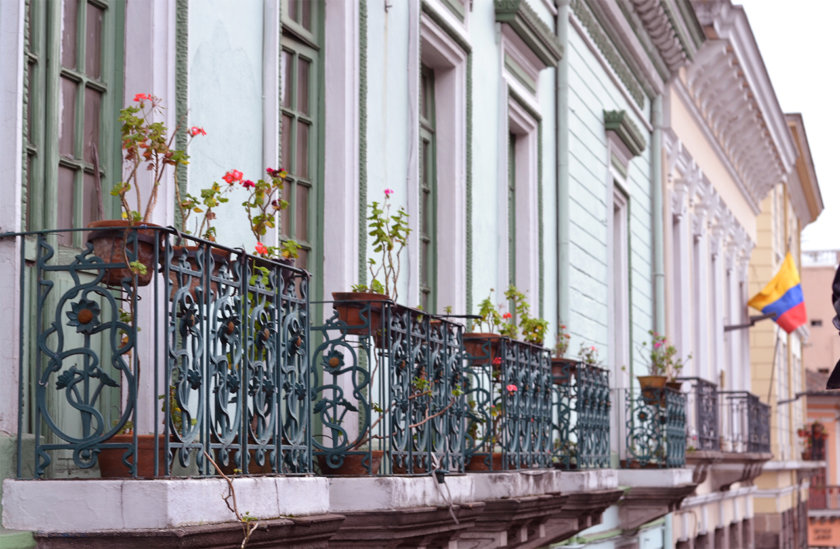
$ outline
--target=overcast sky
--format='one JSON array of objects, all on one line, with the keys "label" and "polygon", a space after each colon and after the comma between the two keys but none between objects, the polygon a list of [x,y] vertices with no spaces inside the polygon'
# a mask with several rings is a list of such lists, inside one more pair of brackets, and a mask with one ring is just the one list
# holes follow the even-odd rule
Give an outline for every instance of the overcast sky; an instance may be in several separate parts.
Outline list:
[{"label": "overcast sky", "polygon": [[804,250],[840,249],[840,190],[833,172],[840,153],[836,148],[840,131],[840,75],[838,71],[838,53],[837,26],[840,19],[840,0],[732,0],[743,5],[783,111],[787,113],[798,112],[802,114],[825,208],[818,220],[804,229],[802,245]]}]

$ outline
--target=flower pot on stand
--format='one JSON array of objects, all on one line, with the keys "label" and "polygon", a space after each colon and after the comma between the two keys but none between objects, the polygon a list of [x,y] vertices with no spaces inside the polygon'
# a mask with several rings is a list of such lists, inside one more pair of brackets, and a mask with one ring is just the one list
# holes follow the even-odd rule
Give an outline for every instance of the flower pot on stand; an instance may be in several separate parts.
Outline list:
[{"label": "flower pot on stand", "polygon": [[569,384],[576,373],[577,369],[577,361],[565,358],[552,358],[551,362],[552,366],[552,380],[554,384]]},{"label": "flower pot on stand", "polygon": [[482,365],[490,363],[499,356],[500,351],[501,337],[499,334],[489,333],[471,333],[463,334],[463,339],[464,349],[474,365]]},{"label": "flower pot on stand", "polygon": [[[186,262],[190,269],[194,271],[198,271],[199,267],[197,255],[200,246],[172,246],[172,264],[176,264],[186,253]],[[226,250],[214,248],[209,249],[213,259],[213,268],[212,275],[217,276],[222,265],[228,263],[230,252]],[[170,268],[169,276],[172,289],[172,295],[178,289],[181,283],[180,279],[183,273],[177,272]],[[189,293],[196,299],[195,289],[203,283],[203,275],[201,276],[189,276]],[[211,287],[217,291],[217,283],[211,282]],[[161,270],[163,270],[166,259],[161,259]]]},{"label": "flower pot on stand", "polygon": [[474,455],[469,462],[465,464],[465,470],[471,472],[494,471],[492,472],[503,471],[503,456],[502,452],[495,452],[490,455],[482,454]]},{"label": "flower pot on stand", "polygon": [[368,292],[331,292],[334,301],[333,306],[337,312],[339,319],[348,326],[347,333],[357,335],[374,335],[381,329],[382,317],[385,306],[393,303],[387,295]]},{"label": "flower pot on stand", "polygon": [[[125,448],[104,448],[99,452],[98,461],[102,478],[130,478],[130,469],[123,462],[123,456],[129,450]],[[155,435],[148,434],[144,435],[137,435],[137,454],[131,458],[137,462],[137,478],[155,478]],[[166,464],[165,443],[164,435],[160,434],[157,437],[159,470],[161,477],[164,473]],[[116,434],[108,440],[108,442],[128,444],[133,444],[133,434]]]},{"label": "flower pot on stand", "polygon": [[662,405],[664,402],[664,397],[667,377],[660,375],[650,375],[648,376],[637,376],[641,389],[642,397],[645,403],[651,405]]},{"label": "flower pot on stand", "polygon": [[[130,241],[130,234],[136,231],[137,241],[136,260],[146,267],[145,274],[137,274],[137,286],[144,286],[149,284],[154,274],[153,266],[156,240],[160,242],[161,234],[157,225],[143,224],[154,228],[132,229],[127,220],[101,220],[88,223],[89,228],[99,229],[88,233],[87,241],[93,245],[94,254],[107,264],[129,262],[127,246],[131,246]],[[130,267],[105,269],[103,276],[103,283],[110,285],[119,286],[123,279],[132,277],[133,273]]]}]

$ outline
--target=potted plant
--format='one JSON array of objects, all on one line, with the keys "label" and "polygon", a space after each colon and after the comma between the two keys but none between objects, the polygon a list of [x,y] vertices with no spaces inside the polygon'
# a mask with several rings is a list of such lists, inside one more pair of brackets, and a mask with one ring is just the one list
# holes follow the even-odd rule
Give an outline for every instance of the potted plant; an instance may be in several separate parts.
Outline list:
[{"label": "potted plant", "polygon": [[348,333],[362,335],[376,330],[381,321],[381,316],[385,303],[395,303],[399,294],[397,286],[401,265],[401,253],[406,244],[411,230],[408,225],[408,215],[404,208],[400,207],[395,214],[391,214],[390,196],[395,192],[391,189],[384,189],[385,198],[381,205],[377,200],[369,204],[368,233],[372,238],[373,251],[380,256],[378,261],[372,257],[368,259],[368,267],[371,278],[369,284],[360,283],[353,286],[350,292],[333,292],[334,305],[340,320],[349,326]]},{"label": "potted plant", "polygon": [[822,422],[817,420],[806,424],[801,428],[796,431],[803,444],[802,459],[806,460],[823,459],[823,453],[822,449],[828,436],[825,426]]},{"label": "potted plant", "polygon": [[566,324],[559,325],[559,327],[555,345],[553,349],[552,360],[552,376],[554,384],[564,384],[569,383],[577,368],[577,361],[566,357],[571,337],[567,330]]},{"label": "potted plant", "polygon": [[[199,236],[211,242],[216,242],[216,229],[212,223],[216,218],[215,208],[229,201],[226,195],[234,189],[232,175],[235,170],[230,170],[223,178],[228,184],[223,185],[215,181],[208,187],[200,190],[198,196],[187,193],[182,195],[179,185],[175,185],[176,199],[180,212],[181,233]],[[192,270],[197,270],[199,265],[198,255],[199,245],[181,245],[180,240],[177,244],[172,246],[172,262],[184,261]],[[220,248],[210,247],[209,251],[213,259],[213,274],[217,275],[221,265],[227,262],[230,253]],[[194,290],[203,282],[197,277],[190,277],[190,292],[194,296]],[[170,278],[174,286],[178,284],[178,273],[170,270]]]},{"label": "potted plant", "polygon": [[[125,278],[135,276],[137,286],[147,285],[151,280],[154,270],[152,266],[155,242],[160,234],[154,229],[139,229],[130,232],[130,228],[140,225],[147,226],[156,204],[159,189],[171,167],[174,184],[178,188],[177,167],[188,163],[188,153],[172,146],[178,127],[170,136],[164,123],[152,121],[155,115],[163,110],[160,99],[152,95],[140,93],[133,98],[136,105],[130,105],[120,110],[122,148],[128,174],[125,180],[115,184],[110,194],[119,198],[123,219],[93,221],[87,226],[96,229],[88,234],[88,242],[92,243],[94,254],[106,263],[125,263],[128,268],[108,269],[103,276],[104,283],[118,286]],[[148,198],[144,201],[140,188],[139,177],[142,172],[151,173],[152,183]],[[205,130],[193,126],[188,132],[190,140],[199,135],[206,135]],[[134,195],[136,211],[129,202],[129,195]]]},{"label": "potted plant", "polygon": [[[648,356],[650,366],[649,375],[643,376],[637,376],[641,387],[644,400],[649,404],[657,403],[661,405],[664,400],[664,392],[667,382],[675,382],[675,378],[679,375],[686,361],[690,359],[690,355],[684,360],[677,356],[678,352],[675,346],[668,343],[666,337],[650,329],[651,341],[649,347],[647,342],[642,342],[642,351]],[[671,387],[679,391],[675,385]]]},{"label": "potted plant", "polygon": [[464,334],[464,345],[474,364],[484,364],[498,357],[499,338],[503,336],[512,339],[518,339],[521,331],[523,341],[536,345],[542,346],[548,326],[548,321],[530,316],[530,307],[524,295],[511,285],[504,293],[506,300],[512,305],[514,313],[508,312],[502,313],[503,304],[494,305],[492,297],[494,291],[491,287],[490,294],[479,305],[479,320],[474,326],[475,331]]}]

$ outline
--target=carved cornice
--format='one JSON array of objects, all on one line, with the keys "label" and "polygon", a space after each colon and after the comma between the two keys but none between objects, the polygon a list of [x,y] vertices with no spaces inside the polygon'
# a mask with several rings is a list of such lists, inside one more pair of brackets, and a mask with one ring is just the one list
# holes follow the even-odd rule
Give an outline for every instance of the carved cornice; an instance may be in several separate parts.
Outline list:
[{"label": "carved cornice", "polygon": [[563,54],[563,47],[558,38],[551,30],[539,17],[528,4],[526,0],[495,0],[495,21],[508,24],[515,33],[528,46],[544,65],[552,67],[557,66]]},{"label": "carved cornice", "polygon": [[646,143],[642,133],[636,125],[630,118],[624,110],[608,111],[603,111],[604,119],[604,124],[606,132],[613,132],[618,139],[624,144],[631,156],[635,157],[641,154],[646,147]]},{"label": "carved cornice", "polygon": [[725,2],[706,2],[694,1],[698,19],[707,28],[707,35],[715,37],[706,41],[693,63],[687,66],[683,82],[689,99],[697,115],[705,122],[710,136],[732,167],[739,187],[754,211],[758,212],[760,203],[774,185],[784,180],[794,164],[795,152],[791,137],[742,7]]},{"label": "carved cornice", "polygon": [[645,94],[639,82],[611,40],[604,31],[601,24],[593,14],[585,0],[572,0],[571,6],[575,15],[582,24],[601,53],[639,107],[644,107]]},{"label": "carved cornice", "polygon": [[634,9],[662,59],[669,71],[673,74],[692,57],[703,41],[702,31],[691,9],[682,11],[689,16],[683,20],[685,31],[678,23],[679,15],[674,13],[667,1],[659,0],[631,0]]},{"label": "carved cornice", "polygon": [[695,491],[697,484],[692,483],[672,487],[658,486],[634,487],[628,491],[619,503],[619,514],[620,528],[625,531],[634,531],[644,524],[653,521],[679,509],[683,499]]}]

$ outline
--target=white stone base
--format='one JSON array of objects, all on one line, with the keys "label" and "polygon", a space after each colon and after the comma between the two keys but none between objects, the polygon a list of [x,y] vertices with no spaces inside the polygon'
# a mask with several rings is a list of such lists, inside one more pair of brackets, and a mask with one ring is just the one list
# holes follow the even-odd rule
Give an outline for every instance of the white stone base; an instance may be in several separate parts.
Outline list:
[{"label": "white stone base", "polygon": [[662,468],[664,469],[623,469],[619,470],[618,481],[621,486],[630,487],[660,486],[661,487],[674,487],[692,483],[693,470],[685,468],[673,469]]},{"label": "white stone base", "polygon": [[[207,523],[229,522],[236,519],[223,499],[228,493],[227,483],[222,479],[136,480],[22,480],[6,479],[3,484],[3,524],[6,528],[47,532],[92,532],[113,530],[166,528]],[[263,519],[283,516],[327,513],[329,505],[329,480],[321,477],[250,477],[233,479],[239,512]]]}]

